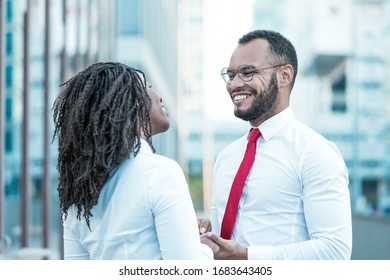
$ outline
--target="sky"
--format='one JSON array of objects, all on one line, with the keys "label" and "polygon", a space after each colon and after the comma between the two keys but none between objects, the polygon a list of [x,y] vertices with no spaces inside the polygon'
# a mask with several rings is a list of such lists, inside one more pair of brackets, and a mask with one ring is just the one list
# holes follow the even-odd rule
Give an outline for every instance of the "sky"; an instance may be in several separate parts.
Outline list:
[{"label": "sky", "polygon": [[207,28],[204,29],[204,45],[203,49],[204,57],[204,111],[207,117],[217,120],[230,120],[235,121],[236,119],[233,114],[233,105],[226,91],[226,84],[219,75],[221,69],[229,64],[230,56],[237,44],[238,39],[252,28],[252,12],[253,0],[243,0],[239,1],[235,0],[209,0],[204,2],[204,24]]}]

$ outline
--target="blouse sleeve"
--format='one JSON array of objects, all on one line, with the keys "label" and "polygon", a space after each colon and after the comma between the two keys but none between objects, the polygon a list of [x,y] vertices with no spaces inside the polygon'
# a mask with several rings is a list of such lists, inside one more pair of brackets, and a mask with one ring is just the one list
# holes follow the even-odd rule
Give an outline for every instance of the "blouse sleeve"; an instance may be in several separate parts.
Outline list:
[{"label": "blouse sleeve", "polygon": [[89,254],[83,247],[79,241],[77,237],[68,226],[64,223],[64,258],[66,260],[85,260],[90,258]]},{"label": "blouse sleeve", "polygon": [[155,219],[155,224],[161,252],[163,259],[172,259],[176,260],[185,259],[212,259],[213,255],[212,251],[207,245],[201,244],[197,223],[196,215],[190,195],[187,183],[182,170],[176,162],[172,161],[168,161],[154,173],[149,191],[149,197]]}]

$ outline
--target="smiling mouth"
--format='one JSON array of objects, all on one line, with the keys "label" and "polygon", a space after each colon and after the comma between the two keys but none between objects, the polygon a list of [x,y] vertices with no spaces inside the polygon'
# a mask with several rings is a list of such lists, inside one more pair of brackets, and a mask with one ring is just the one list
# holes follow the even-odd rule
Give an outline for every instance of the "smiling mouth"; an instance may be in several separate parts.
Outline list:
[{"label": "smiling mouth", "polygon": [[233,101],[236,102],[247,99],[250,95],[246,94],[241,94],[237,95],[233,97]]}]

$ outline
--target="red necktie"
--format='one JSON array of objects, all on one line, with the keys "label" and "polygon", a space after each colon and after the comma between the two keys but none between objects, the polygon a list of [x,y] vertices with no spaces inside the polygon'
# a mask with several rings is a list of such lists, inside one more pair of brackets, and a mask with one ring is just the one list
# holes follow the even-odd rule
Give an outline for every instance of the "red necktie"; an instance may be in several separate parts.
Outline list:
[{"label": "red necktie", "polygon": [[244,157],[242,161],[232,184],[229,196],[221,226],[221,231],[220,236],[225,239],[230,239],[232,234],[235,222],[239,203],[245,183],[248,174],[250,170],[254,160],[256,151],[256,143],[257,139],[261,136],[261,132],[256,128],[251,128],[249,139]]}]

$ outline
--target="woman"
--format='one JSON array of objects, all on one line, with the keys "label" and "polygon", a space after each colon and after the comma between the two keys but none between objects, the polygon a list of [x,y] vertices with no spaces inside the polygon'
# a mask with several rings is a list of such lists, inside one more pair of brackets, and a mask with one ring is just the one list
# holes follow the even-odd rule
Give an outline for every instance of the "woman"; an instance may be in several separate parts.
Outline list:
[{"label": "woman", "polygon": [[161,99],[146,81],[144,74],[140,71],[122,64],[109,62],[94,64],[78,74],[63,85],[63,89],[54,104],[55,136],[58,136],[59,199],[64,221],[64,247],[65,259],[197,259],[212,258],[212,250],[200,242],[195,214],[183,171],[175,161],[156,154],[152,144],[152,136],[166,131],[170,125]]}]

